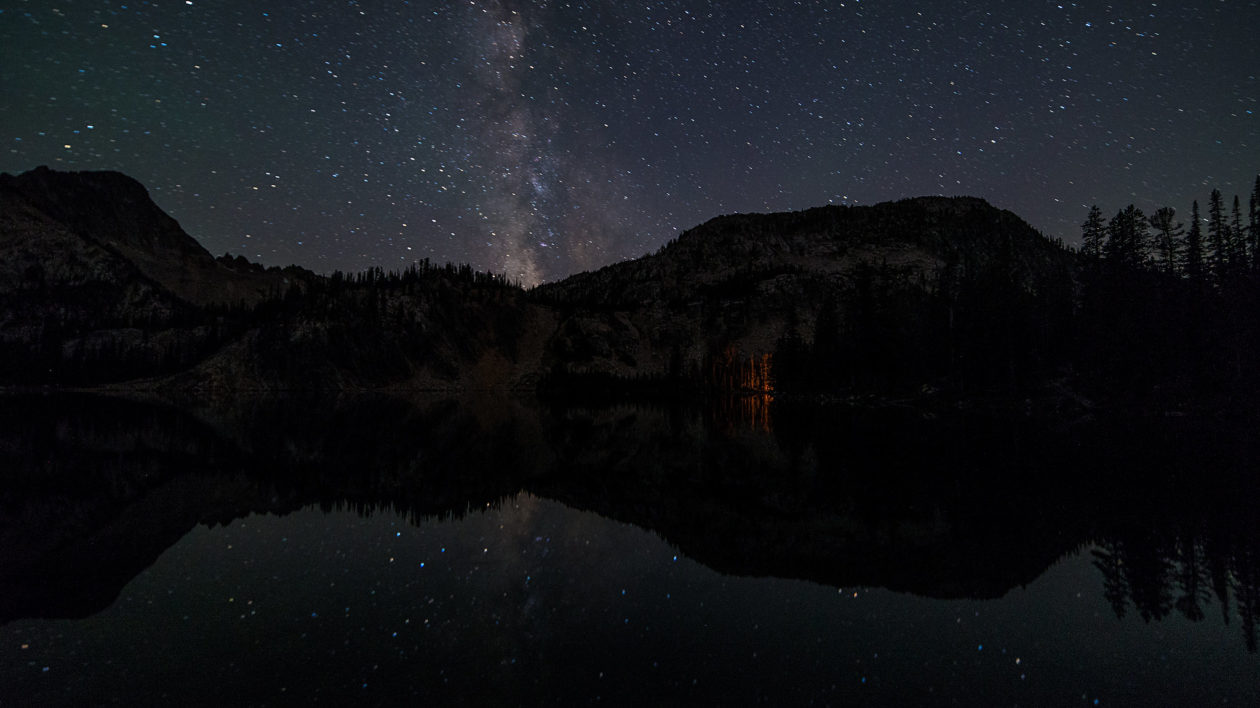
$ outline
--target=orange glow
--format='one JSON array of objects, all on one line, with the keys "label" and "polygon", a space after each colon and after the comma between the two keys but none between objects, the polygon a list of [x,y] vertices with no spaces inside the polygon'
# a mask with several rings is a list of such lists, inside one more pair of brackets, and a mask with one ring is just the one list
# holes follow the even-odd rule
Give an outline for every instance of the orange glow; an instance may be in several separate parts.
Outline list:
[{"label": "orange glow", "polygon": [[745,430],[762,433],[769,433],[773,431],[771,412],[771,405],[774,399],[772,395],[759,393],[741,393],[718,398],[710,413],[725,435],[734,435]]},{"label": "orange glow", "polygon": [[720,354],[712,359],[709,374],[709,383],[724,391],[742,391],[768,394],[774,392],[773,365],[773,354],[750,355],[747,359],[742,358],[741,353],[733,346],[729,346]]},{"label": "orange glow", "polygon": [[763,393],[772,393],[774,390],[772,374],[772,355],[767,353],[760,356],[751,356],[742,383],[745,390]]},{"label": "orange glow", "polygon": [[721,391],[732,395],[722,399],[715,413],[729,434],[744,428],[758,432],[772,432],[771,410],[774,388],[773,365],[773,354],[763,354],[743,355],[735,346],[728,346],[718,355],[711,359],[708,374],[708,383]]}]

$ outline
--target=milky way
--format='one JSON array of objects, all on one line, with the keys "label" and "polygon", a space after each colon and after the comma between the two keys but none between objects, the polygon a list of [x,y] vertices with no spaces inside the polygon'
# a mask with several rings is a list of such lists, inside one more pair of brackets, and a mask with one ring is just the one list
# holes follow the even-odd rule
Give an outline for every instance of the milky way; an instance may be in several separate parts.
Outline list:
[{"label": "milky way", "polygon": [[239,253],[272,266],[294,262],[321,271],[401,267],[417,259],[466,262],[531,284],[650,252],[691,225],[727,212],[801,209],[826,203],[868,203],[921,194],[975,194],[1018,213],[1048,234],[1075,243],[1087,206],[1097,203],[1109,214],[1133,201],[1146,210],[1169,204],[1184,215],[1214,187],[1246,196],[1259,165],[1257,2],[1132,3],[864,2],[316,2],[9,2],[0,13],[0,171],[19,172],[44,164],[63,169],[117,169],[146,183],[157,202],[212,251]]}]

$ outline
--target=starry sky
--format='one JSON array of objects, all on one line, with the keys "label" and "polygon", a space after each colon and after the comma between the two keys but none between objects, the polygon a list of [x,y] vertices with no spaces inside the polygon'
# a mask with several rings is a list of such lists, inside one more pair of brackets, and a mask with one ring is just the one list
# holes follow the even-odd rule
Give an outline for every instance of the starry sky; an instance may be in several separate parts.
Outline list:
[{"label": "starry sky", "polygon": [[318,271],[402,268],[416,259],[463,262],[533,284],[652,252],[682,230],[724,213],[802,209],[828,203],[864,204],[926,194],[979,196],[1019,214],[1048,235],[1075,243],[1088,205],[1096,203],[1109,215],[1130,202],[1146,210],[1169,204],[1185,215],[1214,188],[1246,198],[1260,165],[1260,2],[1228,0],[1185,2],[772,2],[488,0],[430,1],[7,0],[0,7],[0,170],[14,174],[44,164],[59,169],[115,169],[141,180],[157,202],[215,255],[229,251],[272,266],[296,263]]}]

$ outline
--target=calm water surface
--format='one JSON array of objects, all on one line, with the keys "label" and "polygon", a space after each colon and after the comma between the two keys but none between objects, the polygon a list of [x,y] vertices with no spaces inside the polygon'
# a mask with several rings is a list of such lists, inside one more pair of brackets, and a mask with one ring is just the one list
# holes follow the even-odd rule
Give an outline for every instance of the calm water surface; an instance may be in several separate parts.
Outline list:
[{"label": "calm water surface", "polygon": [[[6,443],[10,458],[1,528],[0,705],[402,705],[673,704],[868,705],[1260,705],[1260,661],[1254,647],[1257,579],[1250,507],[1224,527],[1207,522],[1179,492],[1149,493],[1095,525],[1100,495],[1127,478],[1109,479],[1078,509],[1079,490],[1002,488],[994,498],[1011,500],[1005,516],[976,479],[933,486],[931,473],[883,471],[892,457],[881,447],[845,459],[762,430],[673,423],[650,412],[531,426],[528,438],[550,441],[527,454],[501,418],[472,427],[515,442],[502,448],[520,464],[529,455],[541,462],[512,493],[461,432],[427,440],[392,467],[386,450],[362,468],[334,459],[339,488],[329,491],[318,466],[285,472],[245,470],[260,448],[239,459],[217,448],[223,435],[151,410],[66,415],[60,402],[45,423],[8,422],[14,436],[46,443]],[[463,461],[476,482],[457,490],[429,486],[414,470],[447,464],[447,481]],[[430,514],[415,499],[447,498]],[[469,429],[441,410],[448,431]],[[652,468],[664,448],[676,463]],[[848,476],[819,483],[838,464]],[[301,444],[280,434],[287,456]]]},{"label": "calm water surface", "polygon": [[415,526],[396,514],[306,509],[282,516],[255,515],[213,528],[197,527],[131,582],[108,610],[82,620],[19,620],[0,628],[3,695],[14,705],[83,705],[99,703],[403,703],[418,698],[475,704],[610,703],[646,700],[843,704],[852,702],[1032,705],[1256,705],[1260,698],[1260,661],[1244,649],[1238,627],[1225,625],[1216,613],[1195,624],[1175,615],[1158,622],[1114,615],[1087,548],[1058,562],[1033,583],[994,600],[935,600],[873,588],[837,588],[804,581],[723,576],[689,559],[650,532],[525,494],[457,519],[428,519]]}]

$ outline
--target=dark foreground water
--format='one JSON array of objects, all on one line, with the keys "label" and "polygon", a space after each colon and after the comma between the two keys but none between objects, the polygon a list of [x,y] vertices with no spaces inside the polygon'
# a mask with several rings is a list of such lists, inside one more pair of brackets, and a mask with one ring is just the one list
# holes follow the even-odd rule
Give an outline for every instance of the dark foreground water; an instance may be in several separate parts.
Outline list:
[{"label": "dark foreground water", "polygon": [[[1147,426],[945,423],[916,414],[768,415],[626,408],[583,412],[442,403],[354,402],[348,410],[257,406],[212,414],[105,399],[8,400],[0,444],[6,462],[0,535],[0,705],[340,705],[735,704],[808,705],[1260,705],[1260,660],[1256,654],[1257,566],[1249,442],[1217,424],[1160,423],[1154,438]],[[1045,474],[1070,460],[1089,468]]]}]

